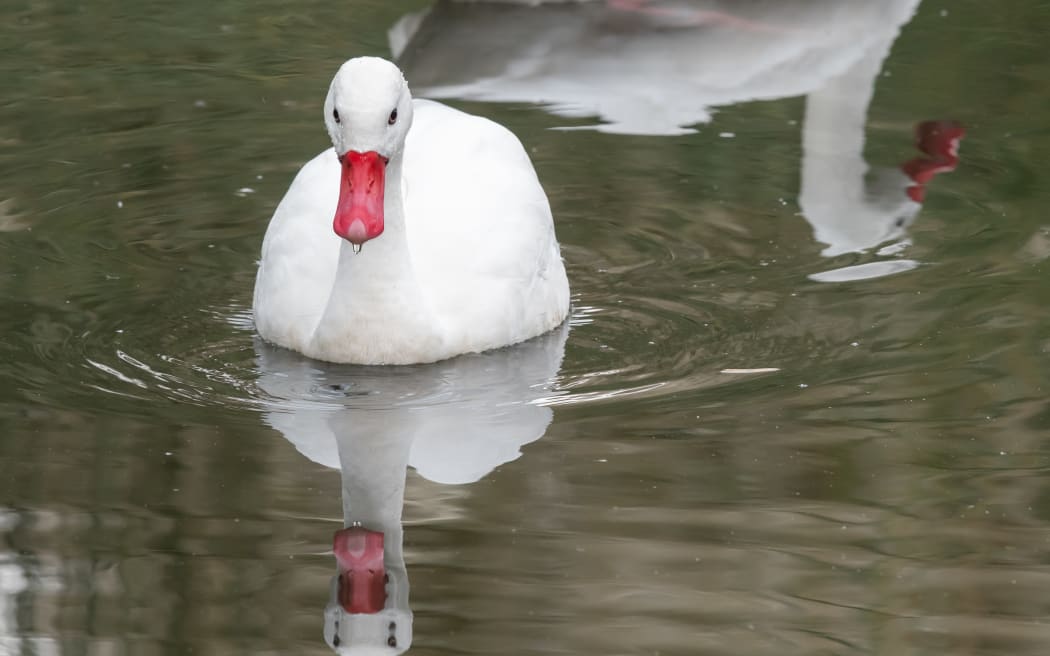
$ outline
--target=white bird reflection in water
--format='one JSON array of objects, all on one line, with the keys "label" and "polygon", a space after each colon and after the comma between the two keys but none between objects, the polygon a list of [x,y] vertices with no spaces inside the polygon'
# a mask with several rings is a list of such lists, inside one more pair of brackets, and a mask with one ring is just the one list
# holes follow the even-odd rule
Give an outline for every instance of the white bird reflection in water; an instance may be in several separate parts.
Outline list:
[{"label": "white bird reflection in water", "polygon": [[256,345],[260,387],[270,401],[265,421],[280,432],[304,455],[317,463],[341,470],[344,529],[335,534],[333,547],[338,573],[333,577],[329,602],[325,610],[324,637],[339,654],[397,654],[406,651],[412,643],[412,614],[409,604],[409,583],[402,547],[402,511],[407,467],[412,467],[426,479],[445,484],[474,483],[500,465],[520,457],[523,446],[542,437],[554,415],[543,403],[553,386],[562,362],[569,322],[553,332],[518,345],[485,353],[468,355],[429,365],[390,367],[363,367],[320,363],[258,341]]},{"label": "white bird reflection in water", "polygon": [[[599,0],[579,2],[453,2],[442,0],[427,10],[403,17],[389,32],[391,48],[416,91],[429,97],[540,104],[556,115],[570,118],[597,117],[603,122],[585,127],[609,133],[644,135],[681,135],[695,132],[694,125],[710,122],[714,109],[759,100],[806,96],[799,205],[827,257],[869,250],[902,238],[920,209],[926,184],[933,174],[954,169],[962,129],[945,121],[919,124],[918,148],[937,161],[938,167],[901,168],[870,171],[863,155],[868,107],[885,60],[901,29],[913,16],[921,0],[846,2],[837,0]],[[812,275],[814,280],[835,281],[874,277],[914,268],[919,263],[897,257],[906,241],[876,254],[892,259]],[[931,126],[939,126],[943,139],[930,138]]]}]

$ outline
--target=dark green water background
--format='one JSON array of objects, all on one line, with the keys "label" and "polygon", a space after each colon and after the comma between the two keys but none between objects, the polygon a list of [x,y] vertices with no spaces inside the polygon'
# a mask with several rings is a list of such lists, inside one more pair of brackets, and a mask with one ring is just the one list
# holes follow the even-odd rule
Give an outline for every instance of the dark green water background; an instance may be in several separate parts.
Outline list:
[{"label": "dark green water background", "polygon": [[[551,129],[596,121],[555,117],[536,103],[449,102],[506,124],[526,143],[551,202],[573,289],[576,317],[550,398],[554,418],[544,437],[473,485],[440,485],[409,471],[405,494],[405,552],[415,618],[412,654],[990,654],[1041,655],[1050,650],[1050,278],[1050,182],[1042,165],[1050,146],[1049,10],[1046,3],[925,0],[892,46],[868,112],[865,157],[888,166],[913,156],[911,129],[920,120],[952,118],[967,126],[958,168],[932,182],[903,256],[923,263],[912,271],[850,282],[822,284],[809,275],[886,258],[869,251],[826,258],[798,206],[803,97],[724,106],[696,134],[660,137]],[[328,549],[342,520],[339,473],[308,460],[267,423],[249,315],[255,263],[268,218],[300,164],[328,145],[319,115],[324,92],[338,63],[359,53],[389,56],[386,29],[423,2],[75,2],[6,0],[0,17],[0,654],[326,654],[320,626],[334,564]],[[723,369],[778,368],[766,374],[725,374]]]}]

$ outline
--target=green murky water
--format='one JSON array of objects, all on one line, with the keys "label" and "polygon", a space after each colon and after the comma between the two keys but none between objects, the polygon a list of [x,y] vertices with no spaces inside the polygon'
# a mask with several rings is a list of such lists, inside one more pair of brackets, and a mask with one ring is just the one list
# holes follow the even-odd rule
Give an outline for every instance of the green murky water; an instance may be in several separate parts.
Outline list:
[{"label": "green murky water", "polygon": [[[1044,654],[1050,641],[1050,485],[1049,182],[1043,170],[1050,71],[1043,44],[1050,18],[1044,3],[920,2],[595,2],[524,9],[502,5],[405,3],[81,3],[13,0],[0,9],[0,581],[0,654],[329,654],[336,635],[344,653],[500,654]],[[572,326],[520,347],[433,365],[390,370],[319,365],[255,341],[249,315],[255,263],[267,220],[298,166],[327,145],[320,117],[324,90],[341,60],[360,53],[390,56],[394,48],[415,91],[501,121],[525,142],[551,200],[573,290]],[[349,616],[333,601],[332,535],[354,520],[386,534],[390,591],[384,616]],[[948,120],[966,127],[957,158],[943,138]]]}]

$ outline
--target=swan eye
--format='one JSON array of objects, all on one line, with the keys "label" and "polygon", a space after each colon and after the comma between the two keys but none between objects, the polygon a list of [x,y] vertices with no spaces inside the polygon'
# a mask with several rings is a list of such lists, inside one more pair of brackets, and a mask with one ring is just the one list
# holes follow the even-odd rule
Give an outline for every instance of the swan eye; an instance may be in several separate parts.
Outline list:
[{"label": "swan eye", "polygon": [[388,121],[388,125],[392,125],[396,122],[397,118],[397,108],[393,109],[389,117]]},{"label": "swan eye", "polygon": [[336,123],[340,123],[340,117],[339,113],[337,109],[333,109],[333,113],[332,114],[334,119]]}]

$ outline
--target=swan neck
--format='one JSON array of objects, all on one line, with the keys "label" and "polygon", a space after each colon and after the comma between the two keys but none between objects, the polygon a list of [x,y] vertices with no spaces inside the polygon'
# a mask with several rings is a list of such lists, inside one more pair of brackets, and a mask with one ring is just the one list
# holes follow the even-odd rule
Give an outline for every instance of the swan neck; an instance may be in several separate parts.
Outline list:
[{"label": "swan neck", "polygon": [[348,241],[343,240],[340,247],[336,278],[322,324],[326,321],[333,323],[352,321],[344,315],[349,310],[381,317],[391,304],[404,305],[406,301],[415,301],[419,293],[408,246],[401,188],[402,157],[398,152],[387,164],[384,186],[384,230],[380,235],[357,248]]},{"label": "swan neck", "polygon": [[402,156],[397,152],[387,165],[384,192],[384,231],[377,237],[364,243],[357,253],[349,241],[341,243],[335,278],[326,306],[312,339],[308,355],[325,360],[363,364],[397,364],[420,361],[418,353],[442,353],[442,335],[428,308],[425,296],[415,273],[408,242],[401,189]]}]

